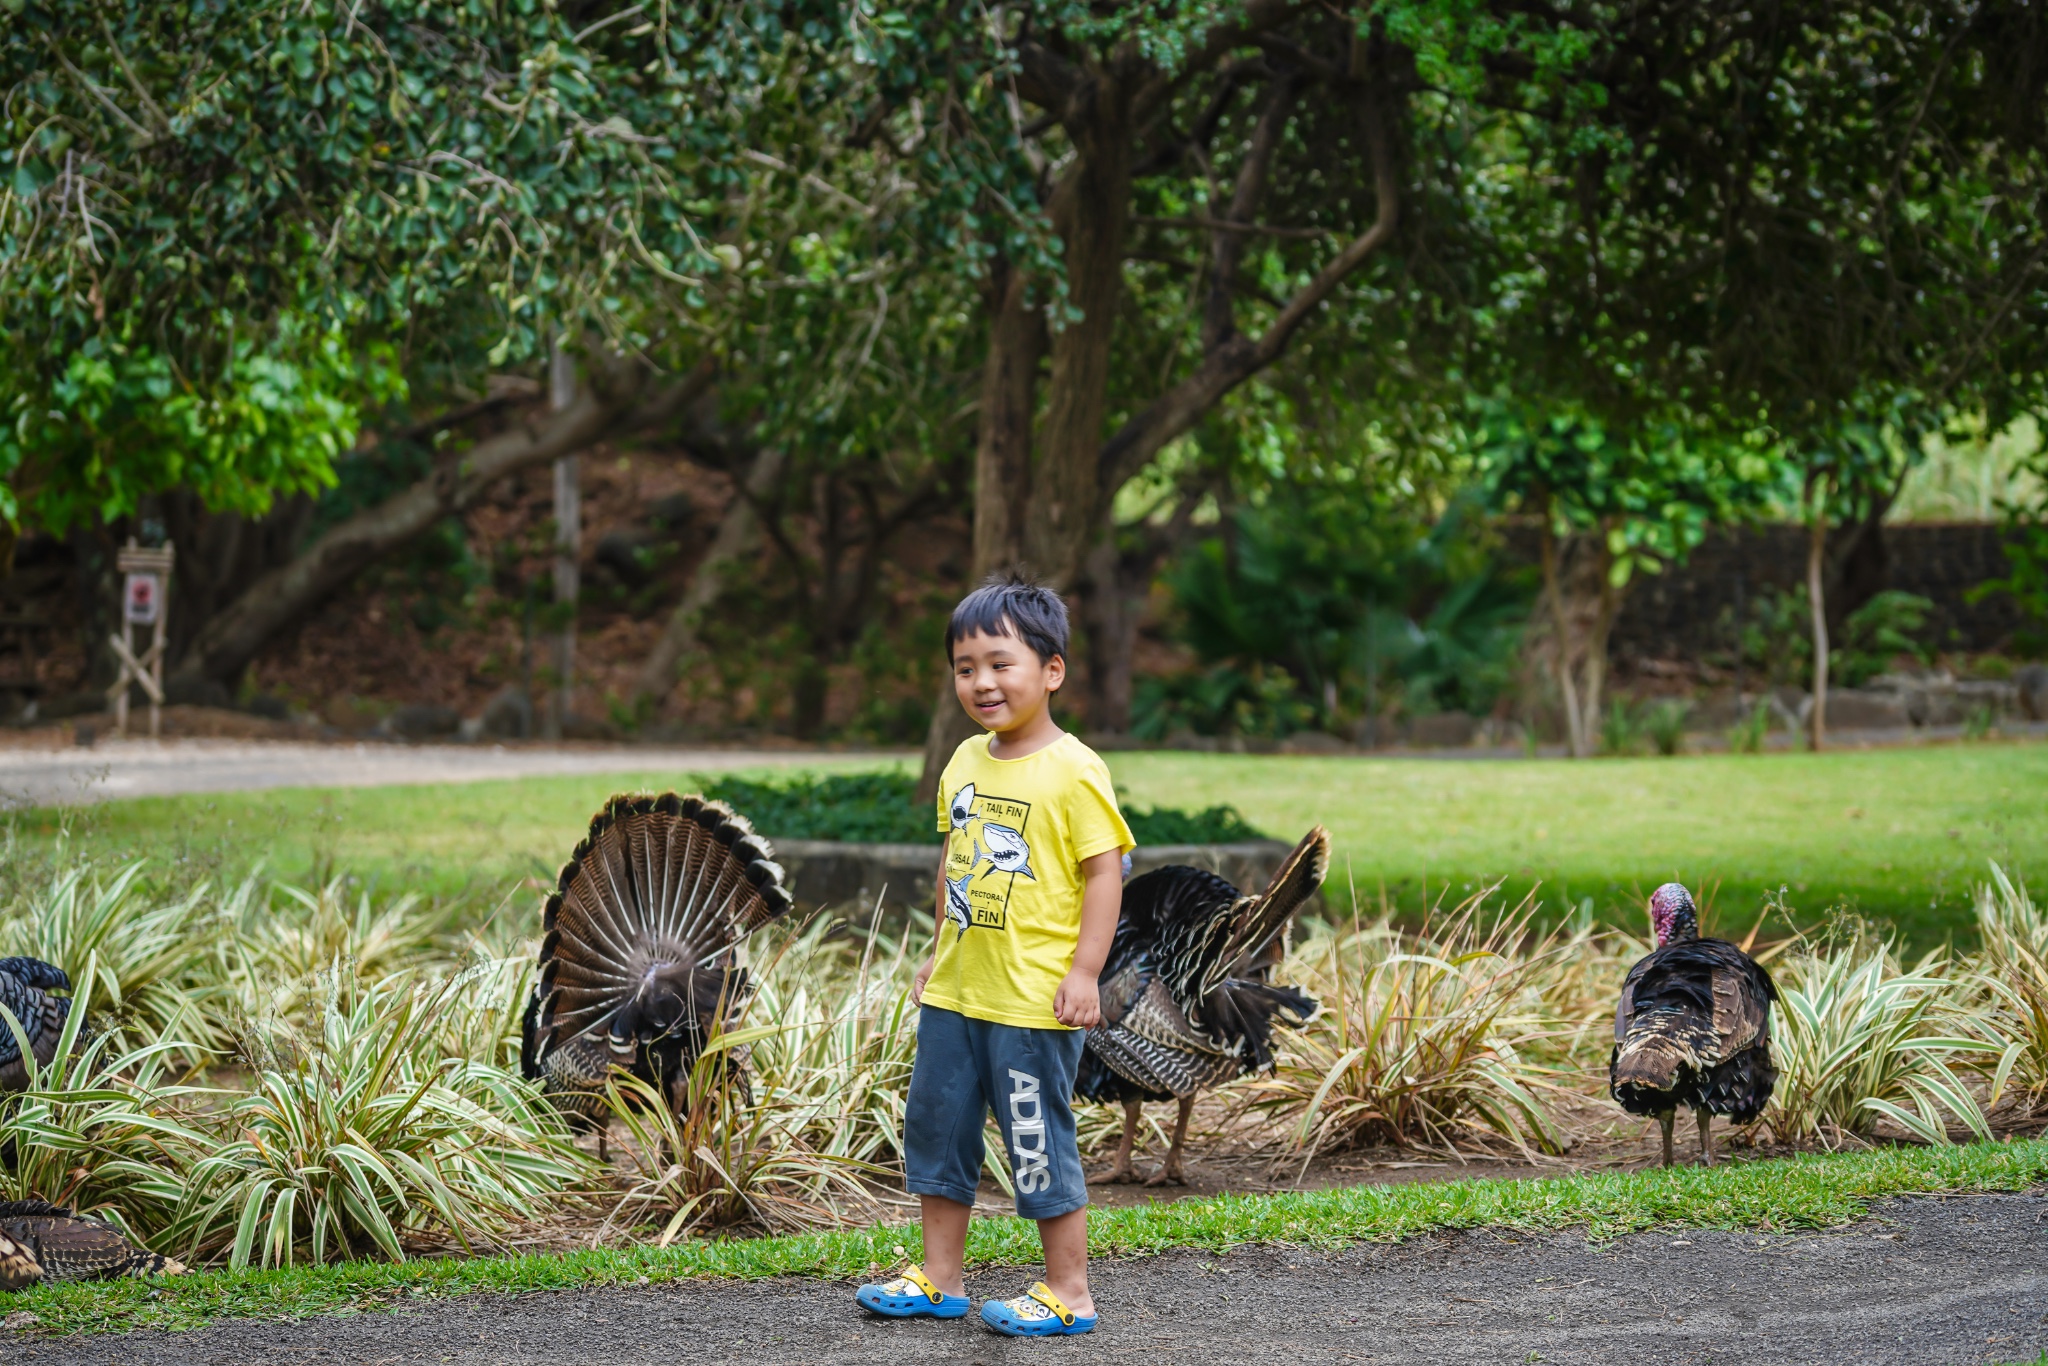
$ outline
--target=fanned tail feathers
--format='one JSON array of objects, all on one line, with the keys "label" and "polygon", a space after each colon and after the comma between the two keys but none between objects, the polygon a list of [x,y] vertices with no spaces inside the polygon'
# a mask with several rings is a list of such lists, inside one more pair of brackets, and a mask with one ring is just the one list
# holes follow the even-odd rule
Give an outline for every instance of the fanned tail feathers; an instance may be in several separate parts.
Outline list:
[{"label": "fanned tail feathers", "polygon": [[533,1057],[544,1058],[557,1041],[603,1027],[654,987],[680,991],[689,975],[730,967],[732,950],[757,928],[789,910],[792,902],[769,844],[739,815],[721,803],[667,793],[613,797],[593,819],[588,834],[577,846],[546,906]]}]

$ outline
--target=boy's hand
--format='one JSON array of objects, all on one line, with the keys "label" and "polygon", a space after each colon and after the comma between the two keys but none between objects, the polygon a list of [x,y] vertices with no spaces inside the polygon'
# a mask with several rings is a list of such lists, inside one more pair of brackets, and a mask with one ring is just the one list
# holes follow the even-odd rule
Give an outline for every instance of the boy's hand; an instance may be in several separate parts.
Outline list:
[{"label": "boy's hand", "polygon": [[911,990],[914,1003],[921,1006],[923,993],[934,968],[935,958],[929,955],[920,966],[914,975]]},{"label": "boy's hand", "polygon": [[1056,992],[1053,1008],[1056,1019],[1070,1028],[1092,1029],[1101,1023],[1098,979],[1096,974],[1075,967],[1064,977]]}]

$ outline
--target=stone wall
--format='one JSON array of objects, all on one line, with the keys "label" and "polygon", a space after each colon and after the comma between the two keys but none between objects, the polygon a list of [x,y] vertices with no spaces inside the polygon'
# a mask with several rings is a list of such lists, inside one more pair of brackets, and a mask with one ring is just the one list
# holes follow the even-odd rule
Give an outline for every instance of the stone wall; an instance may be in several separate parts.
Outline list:
[{"label": "stone wall", "polygon": [[[831,841],[776,840],[776,859],[785,867],[794,896],[801,908],[829,907],[844,918],[863,922],[880,899],[886,912],[932,913],[939,844],[867,844]],[[1247,892],[1263,889],[1292,848],[1277,839],[1225,844],[1139,846],[1133,855],[1133,875],[1169,864],[1187,864],[1213,871]],[[1310,904],[1320,909],[1319,897]]]},{"label": "stone wall", "polygon": [[[1679,568],[1634,582],[1614,631],[1613,650],[1617,658],[1680,659],[1727,647],[1720,624],[1741,603],[1802,585],[1805,577],[1806,531],[1799,525],[1768,525],[1716,532]],[[1977,603],[1967,601],[1968,590],[2008,572],[2001,530],[1995,523],[1895,524],[1884,528],[1886,571],[1883,587],[1919,594],[1935,603],[1931,625],[1940,648],[1985,651],[2004,646],[2019,622],[2011,600],[1999,594]]]}]

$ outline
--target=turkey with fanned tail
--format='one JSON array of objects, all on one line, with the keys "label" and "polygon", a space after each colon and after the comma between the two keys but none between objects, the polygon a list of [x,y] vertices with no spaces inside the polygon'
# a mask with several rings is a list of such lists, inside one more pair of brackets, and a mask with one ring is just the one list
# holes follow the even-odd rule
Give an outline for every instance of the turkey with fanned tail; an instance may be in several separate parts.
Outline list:
[{"label": "turkey with fanned tail", "polygon": [[1248,896],[1214,873],[1175,864],[1137,876],[1124,887],[1120,919],[1099,981],[1102,1023],[1088,1033],[1075,1091],[1083,1100],[1124,1102],[1125,1123],[1114,1166],[1090,1182],[1132,1181],[1131,1150],[1143,1101],[1173,1099],[1180,1105],[1165,1165],[1147,1183],[1183,1182],[1182,1148],[1194,1098],[1200,1092],[1272,1065],[1272,1021],[1301,1025],[1314,1017],[1320,1005],[1299,990],[1270,982],[1284,956],[1290,922],[1325,879],[1329,852],[1328,834],[1318,825],[1296,845],[1262,894]]},{"label": "turkey with fanned tail", "polygon": [[15,1289],[20,1285],[159,1274],[183,1274],[186,1269],[181,1263],[138,1246],[107,1222],[40,1199],[0,1202],[0,1288]]},{"label": "turkey with fanned tail", "polygon": [[1768,972],[1736,944],[1699,937],[1697,913],[1688,890],[1678,883],[1667,883],[1654,892],[1648,904],[1658,948],[1634,965],[1624,981],[1617,1013],[1610,1076],[1610,1094],[1626,1111],[1660,1120],[1663,1165],[1673,1164],[1672,1130],[1676,1109],[1682,1105],[1694,1111],[1703,1163],[1713,1164],[1710,1122],[1716,1113],[1742,1124],[1758,1118],[1772,1095],[1777,1074],[1770,1054],[1770,1009],[1778,994]]},{"label": "turkey with fanned tail", "polygon": [[734,1018],[749,989],[740,947],[753,931],[786,912],[792,903],[770,845],[729,807],[697,795],[615,796],[596,814],[546,903],[538,979],[522,1021],[522,1068],[565,1113],[584,1117],[603,1131],[604,1087],[615,1065],[661,1091],[680,1114],[685,1105],[688,1075],[710,1037]]}]

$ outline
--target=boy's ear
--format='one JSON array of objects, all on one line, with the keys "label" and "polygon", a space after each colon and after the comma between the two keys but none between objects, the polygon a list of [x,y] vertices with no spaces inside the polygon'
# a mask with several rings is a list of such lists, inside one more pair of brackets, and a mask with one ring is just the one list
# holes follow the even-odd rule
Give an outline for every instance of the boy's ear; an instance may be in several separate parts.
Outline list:
[{"label": "boy's ear", "polygon": [[1063,684],[1066,671],[1066,662],[1063,655],[1055,654],[1046,664],[1048,691],[1057,691]]}]

